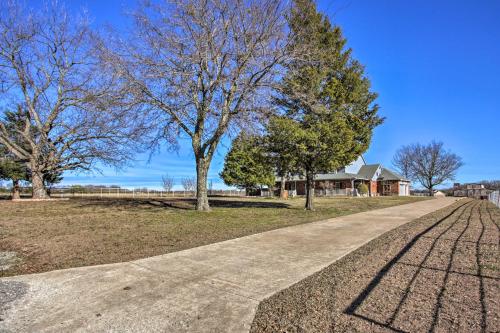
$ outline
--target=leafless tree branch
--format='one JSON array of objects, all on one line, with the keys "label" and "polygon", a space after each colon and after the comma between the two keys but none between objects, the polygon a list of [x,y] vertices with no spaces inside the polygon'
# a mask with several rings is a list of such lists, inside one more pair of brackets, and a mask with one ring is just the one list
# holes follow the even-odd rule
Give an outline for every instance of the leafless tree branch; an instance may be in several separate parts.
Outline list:
[{"label": "leafless tree branch", "polygon": [[268,101],[268,90],[279,74],[280,65],[288,58],[287,45],[288,41],[285,16],[286,8],[282,0],[159,0],[145,2],[132,14],[135,23],[133,36],[127,41],[117,39],[114,47],[103,52],[108,62],[112,64],[128,89],[128,96],[135,105],[156,115],[154,119],[164,130],[158,132],[174,143],[181,132],[190,137],[197,166],[197,176],[198,210],[208,210],[206,175],[214,153],[222,137],[234,126],[253,126],[248,120],[257,118],[250,116],[259,112]]},{"label": "leafless tree branch", "polygon": [[0,4],[0,97],[12,108],[17,108],[24,116],[24,123],[13,130],[23,138],[22,145],[17,144],[5,126],[5,118],[0,117],[0,142],[19,158],[27,161],[32,177],[35,197],[47,196],[42,179],[44,173],[78,169],[91,170],[98,161],[112,165],[123,165],[130,157],[131,148],[137,147],[138,135],[143,128],[137,116],[127,111],[123,104],[118,104],[120,92],[116,73],[100,63],[94,43],[101,38],[92,31],[85,16],[70,17],[63,7],[55,3],[46,5],[42,11],[35,12],[23,7],[16,1]]}]

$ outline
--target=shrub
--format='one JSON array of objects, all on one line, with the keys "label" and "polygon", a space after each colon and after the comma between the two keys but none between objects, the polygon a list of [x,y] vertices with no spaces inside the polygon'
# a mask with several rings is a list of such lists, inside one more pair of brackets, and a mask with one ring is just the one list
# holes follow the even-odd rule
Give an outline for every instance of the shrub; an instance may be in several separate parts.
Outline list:
[{"label": "shrub", "polygon": [[360,183],[357,187],[358,192],[362,195],[366,195],[368,192],[368,186],[365,184],[364,183]]}]

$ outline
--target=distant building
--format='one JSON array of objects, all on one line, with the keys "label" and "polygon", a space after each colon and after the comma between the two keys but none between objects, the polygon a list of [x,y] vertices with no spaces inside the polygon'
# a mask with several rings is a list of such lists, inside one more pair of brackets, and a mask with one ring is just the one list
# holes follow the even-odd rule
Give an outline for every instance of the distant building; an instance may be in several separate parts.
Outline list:
[{"label": "distant building", "polygon": [[447,195],[443,192],[438,190],[436,191],[432,191],[434,192],[433,195],[435,197],[444,197]]},{"label": "distant building", "polygon": [[458,197],[467,197],[479,199],[483,199],[487,198],[489,193],[493,191],[484,188],[484,184],[470,183],[465,184],[455,183],[453,187],[453,196]]},{"label": "distant building", "polygon": [[[394,171],[384,167],[380,164],[373,164],[367,165],[363,157],[361,155],[357,160],[335,172],[316,175],[314,184],[316,196],[329,196],[342,195],[353,196],[358,195],[357,188],[360,183],[367,184],[369,196],[406,196],[410,195],[410,181]],[[305,177],[297,175],[295,175],[285,180],[285,189],[292,195],[305,195]],[[278,192],[281,184],[281,179],[277,179],[276,187]]]}]

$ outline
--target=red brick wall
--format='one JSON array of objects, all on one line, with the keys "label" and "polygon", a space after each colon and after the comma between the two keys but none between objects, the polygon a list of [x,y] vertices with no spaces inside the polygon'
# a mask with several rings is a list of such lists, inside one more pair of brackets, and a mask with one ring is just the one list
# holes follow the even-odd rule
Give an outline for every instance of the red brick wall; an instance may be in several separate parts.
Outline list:
[{"label": "red brick wall", "polygon": [[391,182],[391,194],[394,195],[399,195],[399,181],[395,181]]},{"label": "red brick wall", "polygon": [[[377,182],[378,192],[380,195],[399,195],[399,181],[395,180],[391,181],[379,181]],[[386,186],[389,185],[389,190],[384,191],[384,187],[388,187]]]}]

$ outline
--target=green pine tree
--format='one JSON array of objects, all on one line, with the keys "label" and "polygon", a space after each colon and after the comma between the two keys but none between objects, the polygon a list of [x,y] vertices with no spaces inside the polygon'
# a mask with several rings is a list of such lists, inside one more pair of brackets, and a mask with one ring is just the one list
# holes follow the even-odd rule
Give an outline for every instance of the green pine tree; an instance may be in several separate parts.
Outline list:
[{"label": "green pine tree", "polygon": [[20,181],[29,180],[29,175],[25,163],[23,163],[17,159],[11,154],[7,150],[6,148],[0,145],[0,179],[3,179],[12,181],[12,199],[20,199]]},{"label": "green pine tree", "polygon": [[224,167],[220,175],[226,185],[249,189],[255,188],[261,185],[266,185],[271,188],[274,183],[274,173],[273,168],[265,154],[262,143],[262,138],[242,133],[238,137],[233,140],[231,148],[225,158]]},{"label": "green pine tree", "polygon": [[293,154],[294,170],[300,170],[306,175],[306,209],[313,210],[314,180],[317,173],[330,172],[353,161],[369,147],[373,129],[384,120],[377,115],[378,107],[374,102],[377,95],[370,90],[370,83],[364,72],[363,66],[353,58],[351,49],[345,49],[346,41],[339,28],[330,24],[328,18],[317,12],[314,2],[309,0],[295,0],[289,24],[295,36],[290,48],[297,57],[287,65],[287,73],[280,84],[275,102],[276,106],[283,111],[283,115],[271,120],[268,129],[270,140],[281,142],[274,151],[275,154]]},{"label": "green pine tree", "polygon": [[[3,179],[12,181],[12,199],[20,199],[20,181],[29,181],[30,177],[26,162],[18,158],[8,150],[6,146],[0,144],[0,179]],[[22,110],[18,110],[18,112],[6,111],[4,113],[4,117],[7,131],[16,142],[23,144],[26,148],[28,147],[24,142],[22,138],[18,133],[16,129],[20,127],[22,123]]]}]

